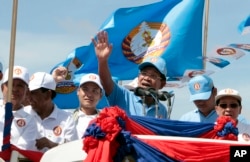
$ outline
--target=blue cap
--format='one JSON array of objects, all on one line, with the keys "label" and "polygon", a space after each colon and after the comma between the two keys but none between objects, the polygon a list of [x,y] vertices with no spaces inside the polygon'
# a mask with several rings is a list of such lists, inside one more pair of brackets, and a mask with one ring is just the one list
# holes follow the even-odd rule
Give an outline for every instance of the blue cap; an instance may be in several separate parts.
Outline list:
[{"label": "blue cap", "polygon": [[144,59],[143,62],[139,65],[139,69],[141,70],[146,67],[151,66],[155,67],[161,74],[161,77],[164,79],[166,79],[167,71],[166,67],[166,63],[164,59],[160,57],[152,56],[150,57],[146,57],[145,61]]},{"label": "blue cap", "polygon": [[190,79],[190,80],[188,84],[190,93],[191,93],[190,97],[190,101],[201,100],[205,100],[209,99],[210,96],[213,88],[214,86],[213,82],[211,78],[205,75],[198,75]]}]

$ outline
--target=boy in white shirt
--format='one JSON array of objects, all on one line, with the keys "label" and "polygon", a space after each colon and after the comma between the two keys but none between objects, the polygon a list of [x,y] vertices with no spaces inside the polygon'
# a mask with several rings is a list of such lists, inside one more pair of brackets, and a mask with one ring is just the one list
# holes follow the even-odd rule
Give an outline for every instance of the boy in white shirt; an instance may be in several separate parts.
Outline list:
[{"label": "boy in white shirt", "polygon": [[88,126],[90,121],[96,118],[99,113],[99,111],[96,107],[98,103],[101,99],[103,94],[103,88],[100,82],[99,76],[97,74],[91,73],[83,76],[82,77],[80,81],[79,87],[77,91],[78,98],[80,103],[80,107],[79,108],[75,110],[73,115],[76,123],[76,127],[79,140],[80,139],[82,138]]}]

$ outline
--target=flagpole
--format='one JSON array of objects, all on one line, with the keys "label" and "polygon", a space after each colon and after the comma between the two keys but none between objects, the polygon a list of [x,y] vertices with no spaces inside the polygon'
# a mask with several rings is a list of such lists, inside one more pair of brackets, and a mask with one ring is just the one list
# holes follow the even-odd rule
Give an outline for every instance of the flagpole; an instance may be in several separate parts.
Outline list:
[{"label": "flagpole", "polygon": [[[11,145],[10,144],[10,139],[11,125],[13,117],[12,110],[11,96],[12,92],[12,88],[13,80],[12,81],[13,75],[14,56],[15,48],[16,29],[17,11],[17,1],[19,0],[13,0],[12,20],[11,34],[10,43],[10,48],[9,65],[8,84],[7,100],[5,104],[5,115],[4,120],[3,139],[3,143],[1,149],[3,153],[9,156],[11,150],[10,149]],[[4,159],[8,161],[8,156],[7,159]]]},{"label": "flagpole", "polygon": [[[205,0],[205,15],[204,30],[203,45],[203,55],[202,53],[203,59],[206,55],[207,49],[207,38],[208,28],[208,24],[209,8],[209,0]],[[206,66],[206,63],[205,65],[206,61],[203,61],[203,66],[204,70]]]},{"label": "flagpole", "polygon": [[[12,17],[12,24],[11,31],[10,48],[9,65],[9,71],[8,78],[12,78],[13,74],[13,70],[15,54],[15,47],[16,31],[17,14],[17,12],[18,0],[13,0],[13,4]],[[8,79],[8,87],[7,102],[11,102],[12,85],[12,79]]]}]

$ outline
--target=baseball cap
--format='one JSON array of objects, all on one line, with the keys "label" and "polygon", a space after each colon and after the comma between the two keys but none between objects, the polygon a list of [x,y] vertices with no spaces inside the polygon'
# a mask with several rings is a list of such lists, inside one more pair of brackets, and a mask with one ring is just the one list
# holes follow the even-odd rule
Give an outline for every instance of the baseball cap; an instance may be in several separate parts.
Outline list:
[{"label": "baseball cap", "polygon": [[148,57],[144,60],[143,61],[139,66],[140,71],[141,70],[146,67],[151,66],[155,67],[161,74],[161,77],[164,79],[166,79],[167,71],[166,67],[166,63],[164,59],[160,57],[152,56],[150,57]]},{"label": "baseball cap", "polygon": [[190,97],[190,101],[201,100],[205,100],[209,99],[210,96],[213,88],[214,86],[212,79],[206,75],[198,75],[192,78],[191,78],[188,84],[190,93],[191,93]]},{"label": "baseball cap", "polygon": [[30,79],[29,86],[30,91],[32,91],[40,88],[44,88],[48,89],[53,90],[55,91],[56,87],[56,83],[52,75],[49,74],[45,72],[37,72],[33,74]]},{"label": "baseball cap", "polygon": [[100,79],[98,75],[93,73],[88,73],[90,74],[83,75],[80,81],[79,87],[80,86],[85,83],[90,82],[97,84],[103,91],[103,88],[101,84]]},{"label": "baseball cap", "polygon": [[227,89],[220,90],[216,96],[215,98],[215,102],[216,102],[221,98],[226,96],[230,96],[235,98],[241,102],[242,99],[238,91],[235,90],[230,88],[225,88]]},{"label": "baseball cap", "polygon": [[[28,86],[29,82],[29,74],[27,68],[20,66],[14,66],[13,69],[13,77],[11,78],[16,79],[20,79],[26,83]],[[3,83],[7,82],[8,80],[9,73],[9,69],[6,69],[4,75],[3,79]]]}]

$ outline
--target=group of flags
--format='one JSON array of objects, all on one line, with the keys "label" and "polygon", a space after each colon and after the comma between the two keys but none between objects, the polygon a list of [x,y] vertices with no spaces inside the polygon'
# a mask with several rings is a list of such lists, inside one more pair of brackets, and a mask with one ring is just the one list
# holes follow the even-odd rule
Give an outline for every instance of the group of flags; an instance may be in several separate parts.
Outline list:
[{"label": "group of flags", "polygon": [[[213,51],[205,55],[202,52],[203,18],[205,1],[173,0],[162,0],[162,1],[142,6],[116,9],[104,22],[99,29],[99,31],[105,30],[108,34],[110,43],[113,43],[113,50],[109,59],[109,65],[114,81],[128,80],[132,80],[136,78],[138,74],[138,64],[145,58],[149,56],[157,56],[165,59],[167,68],[167,82],[166,87],[180,88],[184,86],[189,79],[195,75],[202,74],[209,75],[215,72],[206,68],[204,63],[208,62],[219,68],[223,68],[229,65],[232,61],[245,55],[245,52],[249,52],[250,48],[250,44],[231,44],[215,48]],[[87,73],[98,73],[97,59],[94,51],[94,47],[90,39],[89,45],[78,47],[71,52],[65,60],[55,66],[51,71],[58,66],[65,66],[68,70],[68,75],[65,81],[60,82],[57,86],[57,95],[54,101],[60,108],[67,109],[72,109],[77,108],[79,104],[76,92],[81,76]],[[104,96],[96,107],[101,108],[108,106],[106,98]],[[249,17],[241,23],[241,31],[244,28],[249,28]]]},{"label": "group of flags", "polygon": [[[104,30],[108,32],[109,40],[113,45],[113,50],[109,58],[109,65],[113,79],[116,81],[125,80],[131,80],[138,76],[138,64],[142,62],[145,57],[152,56],[156,56],[164,58],[166,62],[168,78],[176,78],[182,76],[186,69],[203,69],[203,60],[198,58],[202,55],[202,38],[204,1],[174,0],[164,0],[162,1],[142,6],[126,8],[121,8],[112,13],[110,17],[105,20],[99,31]],[[78,99],[76,96],[76,91],[81,76],[87,73],[98,73],[98,67],[96,55],[94,51],[94,47],[92,43],[88,45],[79,47],[70,53],[65,61],[55,66],[52,70],[58,66],[63,66],[67,68],[69,73],[65,81],[59,83],[57,87],[57,95],[54,101],[59,107],[67,109],[70,108],[77,108],[79,104]],[[105,98],[103,98],[98,106],[101,108],[107,105]]]}]

